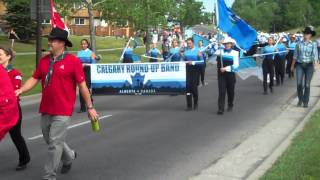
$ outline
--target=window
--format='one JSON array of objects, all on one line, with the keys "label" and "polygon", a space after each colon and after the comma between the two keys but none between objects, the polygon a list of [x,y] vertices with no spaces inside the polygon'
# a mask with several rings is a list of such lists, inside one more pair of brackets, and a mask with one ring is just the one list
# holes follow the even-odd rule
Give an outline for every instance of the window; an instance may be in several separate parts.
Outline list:
[{"label": "window", "polygon": [[51,24],[51,20],[49,19],[44,19],[42,23],[43,24]]},{"label": "window", "polygon": [[75,25],[84,25],[85,23],[85,22],[84,18],[74,18],[74,21]]}]

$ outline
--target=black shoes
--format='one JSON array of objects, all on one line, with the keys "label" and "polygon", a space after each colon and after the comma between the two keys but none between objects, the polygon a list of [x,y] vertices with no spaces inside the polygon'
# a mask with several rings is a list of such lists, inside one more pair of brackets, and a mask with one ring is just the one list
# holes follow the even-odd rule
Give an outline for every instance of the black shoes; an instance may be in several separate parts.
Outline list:
[{"label": "black shoes", "polygon": [[[72,163],[68,164],[63,164],[62,168],[61,169],[61,174],[66,174],[70,171],[72,167]],[[74,152],[75,156],[74,159],[78,158],[77,157],[77,152]]]},{"label": "black shoes", "polygon": [[23,164],[18,163],[20,164],[14,169],[17,171],[21,171],[26,169],[27,167],[27,163]]},{"label": "black shoes", "polygon": [[188,107],[184,110],[186,111],[190,111],[194,110],[194,111],[198,110],[198,104],[194,104],[193,109],[192,107]]},{"label": "black shoes", "polygon": [[227,112],[232,112],[233,108],[232,106],[229,106],[227,110]]},{"label": "black shoes", "polygon": [[217,115],[223,115],[225,113],[221,110],[220,109],[217,113]]},{"label": "black shoes", "polygon": [[27,167],[27,165],[30,161],[30,157],[28,157],[26,161],[20,162],[19,163],[15,169],[17,171],[21,171],[26,169]]},{"label": "black shoes", "polygon": [[302,105],[302,101],[299,101],[297,105],[297,107],[301,107]]},{"label": "black shoes", "polygon": [[198,104],[194,104],[194,108],[193,108],[195,111],[198,110]]}]

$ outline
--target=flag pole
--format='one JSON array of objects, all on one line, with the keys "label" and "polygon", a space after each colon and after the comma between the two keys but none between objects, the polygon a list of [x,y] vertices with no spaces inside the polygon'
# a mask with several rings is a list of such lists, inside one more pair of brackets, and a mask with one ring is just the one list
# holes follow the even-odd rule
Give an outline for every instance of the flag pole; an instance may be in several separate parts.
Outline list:
[{"label": "flag pole", "polygon": [[120,62],[123,61],[124,54],[126,50],[130,44],[130,43],[132,39],[132,37],[130,37],[124,49],[123,50],[122,54],[120,58]]},{"label": "flag pole", "polygon": [[[218,34],[216,35],[220,35],[220,31],[221,32],[219,28],[218,29],[219,21],[219,15],[218,4],[218,0],[213,1],[215,2],[215,11],[216,21],[216,25],[218,30]],[[220,58],[221,68],[223,68],[222,53],[221,49],[219,49],[220,45],[219,43],[219,39],[217,39],[218,49],[220,52]]]}]

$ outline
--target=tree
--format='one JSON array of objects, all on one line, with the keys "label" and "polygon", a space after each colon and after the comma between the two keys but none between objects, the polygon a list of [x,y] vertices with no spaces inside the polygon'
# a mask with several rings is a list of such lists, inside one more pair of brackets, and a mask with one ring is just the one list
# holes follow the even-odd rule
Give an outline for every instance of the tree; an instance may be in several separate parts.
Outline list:
[{"label": "tree", "polygon": [[14,0],[16,1],[9,0],[5,0],[6,5],[7,9],[7,13],[4,16],[4,18],[7,22],[15,31],[18,35],[21,40],[25,42],[28,42],[35,33],[35,22],[31,20],[30,9],[30,0]]},{"label": "tree", "polygon": [[203,3],[199,1],[193,0],[175,0],[175,2],[176,6],[172,6],[170,10],[170,14],[174,19],[180,23],[180,27],[183,33],[185,27],[193,26],[202,22],[204,16],[203,9]]},{"label": "tree", "polygon": [[278,32],[305,26],[311,24],[315,26],[320,26],[320,20],[319,18],[320,14],[320,5],[319,0],[244,0],[240,1],[235,1],[233,8],[236,13],[254,27],[259,30],[268,31],[274,31]]}]

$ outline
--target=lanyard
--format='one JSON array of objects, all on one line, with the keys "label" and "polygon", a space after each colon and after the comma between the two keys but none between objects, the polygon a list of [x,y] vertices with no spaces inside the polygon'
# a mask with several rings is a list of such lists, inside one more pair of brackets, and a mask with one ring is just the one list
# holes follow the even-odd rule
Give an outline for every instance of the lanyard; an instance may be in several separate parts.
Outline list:
[{"label": "lanyard", "polygon": [[53,74],[53,70],[54,64],[55,62],[60,61],[66,57],[64,56],[68,53],[64,52],[62,52],[64,53],[56,57],[56,59],[54,59],[52,53],[50,56],[50,64],[48,72],[45,79],[45,86],[44,86],[45,88],[49,86],[50,81]]}]

